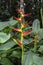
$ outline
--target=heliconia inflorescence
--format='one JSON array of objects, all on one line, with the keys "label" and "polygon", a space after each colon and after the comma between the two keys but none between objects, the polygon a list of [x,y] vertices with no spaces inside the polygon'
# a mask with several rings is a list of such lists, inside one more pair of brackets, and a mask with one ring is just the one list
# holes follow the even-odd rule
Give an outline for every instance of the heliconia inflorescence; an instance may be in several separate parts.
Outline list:
[{"label": "heliconia inflorescence", "polygon": [[[28,30],[30,31],[24,31],[22,30],[31,24],[31,21],[27,22],[28,23],[23,23],[23,18],[27,16],[31,16],[31,13],[27,14],[24,14],[20,9],[16,9],[17,11],[20,15],[20,17],[19,18],[15,17],[14,18],[18,21],[20,22],[21,27],[19,28],[14,28],[13,26],[9,26],[10,29],[11,27],[11,29],[20,33],[21,33],[21,40],[23,40],[24,36],[29,35],[30,35],[30,34],[32,31],[32,29]],[[19,46],[23,46],[24,45],[17,40],[15,39],[12,40],[15,41]]]}]

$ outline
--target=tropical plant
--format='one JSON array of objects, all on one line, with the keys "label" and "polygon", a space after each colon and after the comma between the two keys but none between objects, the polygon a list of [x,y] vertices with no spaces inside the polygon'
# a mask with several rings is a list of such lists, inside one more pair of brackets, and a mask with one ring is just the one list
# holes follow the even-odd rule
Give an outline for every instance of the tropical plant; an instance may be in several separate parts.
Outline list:
[{"label": "tropical plant", "polygon": [[43,65],[43,28],[40,28],[40,21],[37,19],[34,20],[32,26],[29,25],[33,22],[31,21],[28,22],[24,20],[24,17],[29,16],[31,16],[31,13],[27,14],[25,14],[19,9],[17,9],[17,11],[19,14],[19,18],[13,17],[17,20],[12,20],[12,19],[11,17],[10,21],[6,22],[0,22],[0,65]]}]

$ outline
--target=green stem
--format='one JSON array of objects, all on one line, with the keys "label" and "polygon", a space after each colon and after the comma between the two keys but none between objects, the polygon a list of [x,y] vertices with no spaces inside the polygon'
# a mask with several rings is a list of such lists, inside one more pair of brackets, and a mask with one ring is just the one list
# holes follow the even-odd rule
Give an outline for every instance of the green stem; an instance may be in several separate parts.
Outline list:
[{"label": "green stem", "polygon": [[42,25],[43,27],[43,13],[42,9],[43,11],[42,7],[40,11],[41,13]]},{"label": "green stem", "polygon": [[[22,46],[22,65],[24,65],[24,46]],[[23,34],[22,23],[21,25],[21,31],[22,29],[21,36],[21,44],[23,41],[22,32]]]},{"label": "green stem", "polygon": [[22,46],[22,65],[24,65],[24,46]]},{"label": "green stem", "polygon": [[37,48],[37,43],[35,41],[34,48],[34,52],[36,52]]}]

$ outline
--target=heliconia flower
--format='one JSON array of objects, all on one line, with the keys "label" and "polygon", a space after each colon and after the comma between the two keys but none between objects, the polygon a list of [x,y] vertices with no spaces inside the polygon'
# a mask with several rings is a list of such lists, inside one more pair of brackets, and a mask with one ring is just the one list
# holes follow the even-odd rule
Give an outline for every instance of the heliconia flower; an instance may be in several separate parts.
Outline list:
[{"label": "heliconia flower", "polygon": [[21,14],[22,17],[30,16],[32,14],[30,13],[28,14]]},{"label": "heliconia flower", "polygon": [[23,17],[21,18],[26,17],[31,15],[31,13],[27,14],[23,14],[22,12],[21,17]]},{"label": "heliconia flower", "polygon": [[25,28],[25,27],[29,26],[30,23],[31,25],[31,21],[27,23],[21,25],[21,28]]},{"label": "heliconia flower", "polygon": [[18,28],[15,28],[11,26],[8,27],[16,31],[21,32],[22,32],[22,30]]},{"label": "heliconia flower", "polygon": [[27,14],[23,14],[22,10],[18,9],[15,10],[19,11],[17,12],[21,14],[21,17],[30,16],[31,14],[32,13]]},{"label": "heliconia flower", "polygon": [[17,13],[23,14],[22,10],[18,9],[15,9],[19,12]]},{"label": "heliconia flower", "polygon": [[30,31],[24,32],[22,34],[23,37],[30,34],[32,31],[31,29]]},{"label": "heliconia flower", "polygon": [[28,14],[21,14],[21,18],[22,17],[28,16]]},{"label": "heliconia flower", "polygon": [[20,22],[21,24],[22,22],[22,18],[20,17],[21,18],[13,17]]},{"label": "heliconia flower", "polygon": [[23,44],[17,40],[15,39],[12,40],[21,47],[23,46]]},{"label": "heliconia flower", "polygon": [[31,20],[29,23],[28,21],[25,25],[24,23],[24,28],[31,24]]}]

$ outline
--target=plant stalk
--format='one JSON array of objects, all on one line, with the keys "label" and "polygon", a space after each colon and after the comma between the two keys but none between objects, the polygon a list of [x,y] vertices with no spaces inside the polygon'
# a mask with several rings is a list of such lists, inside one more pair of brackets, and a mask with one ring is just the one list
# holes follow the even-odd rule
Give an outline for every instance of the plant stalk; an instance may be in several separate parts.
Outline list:
[{"label": "plant stalk", "polygon": [[[22,46],[22,65],[24,65],[24,46]],[[21,44],[23,42],[23,38],[22,33],[23,33],[22,24],[21,25],[21,31],[22,29],[21,36]]]},{"label": "plant stalk", "polygon": [[22,46],[22,65],[24,65],[24,46]]},{"label": "plant stalk", "polygon": [[34,52],[36,52],[37,48],[37,43],[35,41],[34,48]]}]

